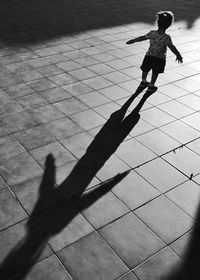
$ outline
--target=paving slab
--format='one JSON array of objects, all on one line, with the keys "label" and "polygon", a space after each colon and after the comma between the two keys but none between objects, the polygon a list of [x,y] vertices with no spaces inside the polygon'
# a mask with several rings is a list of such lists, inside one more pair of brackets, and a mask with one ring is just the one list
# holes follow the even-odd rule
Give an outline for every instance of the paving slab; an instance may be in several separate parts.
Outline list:
[{"label": "paving slab", "polygon": [[[92,1],[68,1],[44,2],[32,1],[31,6],[22,0],[17,8],[11,3],[0,3],[0,26],[1,31],[0,46],[0,194],[1,206],[0,233],[1,261],[3,268],[10,267],[12,275],[0,269],[0,278],[4,280],[15,279],[96,280],[135,280],[158,279],[165,277],[187,259],[184,253],[187,248],[198,248],[198,241],[194,239],[199,221],[200,161],[200,58],[199,49],[200,5],[198,1],[146,1],[114,1],[110,0]],[[143,35],[155,28],[154,20],[156,11],[171,10],[175,13],[175,21],[168,31],[183,57],[183,64],[178,64],[173,53],[168,50],[166,70],[157,80],[158,91],[143,102],[144,93],[140,93],[125,111],[120,110],[133,94],[140,83],[141,75],[140,66],[148,46],[147,41],[128,46],[124,43],[132,38]],[[133,109],[141,103],[139,115]],[[23,272],[18,264],[28,267]],[[191,256],[195,259],[195,249]]]}]

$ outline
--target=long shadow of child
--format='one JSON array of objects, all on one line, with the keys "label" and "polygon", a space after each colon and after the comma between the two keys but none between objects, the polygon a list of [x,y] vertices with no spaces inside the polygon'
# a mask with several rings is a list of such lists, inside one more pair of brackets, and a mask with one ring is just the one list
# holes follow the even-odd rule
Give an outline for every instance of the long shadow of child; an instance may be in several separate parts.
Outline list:
[{"label": "long shadow of child", "polygon": [[[139,112],[145,102],[149,96],[146,92],[137,106],[128,116],[124,118],[128,108],[138,93],[136,90],[135,95],[131,96],[121,109],[111,114],[109,119],[94,139],[87,149],[86,153],[79,161],[66,179],[58,186],[55,185],[55,162],[54,157],[50,154],[46,157],[45,170],[39,189],[39,198],[34,208],[26,225],[27,230],[26,237],[17,244],[6,257],[0,268],[0,273],[1,279],[7,279],[19,273],[19,279],[23,279],[28,273],[31,266],[35,264],[44,249],[45,245],[44,240],[48,240],[57,234],[68,225],[77,214],[91,205],[108,192],[129,173],[125,172],[116,176],[111,180],[84,194],[83,193],[86,188],[96,174],[106,161],[115,151],[139,120],[140,117]],[[35,224],[42,234],[42,238],[36,238],[34,226]],[[43,206],[46,200],[53,201],[45,210]],[[79,210],[71,203],[74,198],[79,206]]]}]

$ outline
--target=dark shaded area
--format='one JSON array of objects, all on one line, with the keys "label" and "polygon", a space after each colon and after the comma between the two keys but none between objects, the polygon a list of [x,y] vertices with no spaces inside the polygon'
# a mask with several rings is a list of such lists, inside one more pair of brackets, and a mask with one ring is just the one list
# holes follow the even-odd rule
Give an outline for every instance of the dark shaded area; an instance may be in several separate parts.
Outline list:
[{"label": "dark shaded area", "polygon": [[[26,225],[27,229],[26,237],[15,246],[7,256],[1,265],[0,270],[0,279],[5,280],[10,278],[20,273],[15,279],[24,279],[28,273],[31,266],[35,264],[46,246],[44,241],[59,233],[62,229],[68,225],[77,214],[91,205],[108,192],[128,174],[128,172],[116,175],[115,177],[84,193],[83,192],[99,170],[103,166],[106,161],[114,152],[136,124],[140,117],[139,112],[146,100],[150,95],[146,92],[137,106],[128,116],[124,118],[126,112],[131,103],[140,92],[138,89],[133,96],[131,96],[121,109],[113,113],[89,146],[84,156],[79,161],[69,175],[58,188],[55,184],[55,174],[56,168],[53,155],[49,154],[46,159],[45,166],[45,170],[39,190],[39,198],[34,208]],[[35,230],[34,225],[40,230],[42,236],[38,237]],[[77,209],[72,202],[72,201],[79,207]],[[44,205],[47,207],[44,210]]]},{"label": "dark shaded area", "polygon": [[197,213],[195,219],[196,223],[194,229],[191,233],[188,244],[183,257],[184,262],[183,263],[180,267],[178,267],[176,272],[166,277],[166,280],[196,280],[200,279],[200,224],[199,226],[200,218],[200,204],[199,204]]},{"label": "dark shaded area", "polygon": [[141,22],[153,24],[155,17],[155,13],[160,10],[171,10],[174,12],[176,21],[185,20],[189,29],[200,15],[200,4],[198,0],[174,0],[116,0],[40,0],[1,0],[0,5],[0,44],[11,45],[38,43],[72,34],[79,33],[83,31],[122,25],[137,22]]}]

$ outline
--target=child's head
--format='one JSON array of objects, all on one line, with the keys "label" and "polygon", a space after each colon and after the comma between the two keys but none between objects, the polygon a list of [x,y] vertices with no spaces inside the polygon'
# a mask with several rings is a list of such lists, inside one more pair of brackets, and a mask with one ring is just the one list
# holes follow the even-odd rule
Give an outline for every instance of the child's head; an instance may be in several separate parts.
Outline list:
[{"label": "child's head", "polygon": [[161,11],[156,14],[158,27],[163,29],[167,29],[173,22],[174,20],[174,16],[172,12],[170,11]]}]

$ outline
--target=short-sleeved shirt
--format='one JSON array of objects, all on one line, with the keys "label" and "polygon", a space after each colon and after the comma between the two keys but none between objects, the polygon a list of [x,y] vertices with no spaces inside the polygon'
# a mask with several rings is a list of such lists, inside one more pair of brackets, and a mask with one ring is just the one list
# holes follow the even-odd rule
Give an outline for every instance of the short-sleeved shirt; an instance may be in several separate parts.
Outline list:
[{"label": "short-sleeved shirt", "polygon": [[147,55],[159,57],[163,59],[165,59],[166,58],[167,46],[172,44],[172,42],[171,38],[168,34],[164,33],[165,34],[160,34],[156,31],[151,30],[153,31],[151,31],[144,36],[148,39],[150,39],[150,45],[148,50],[146,54]]}]

